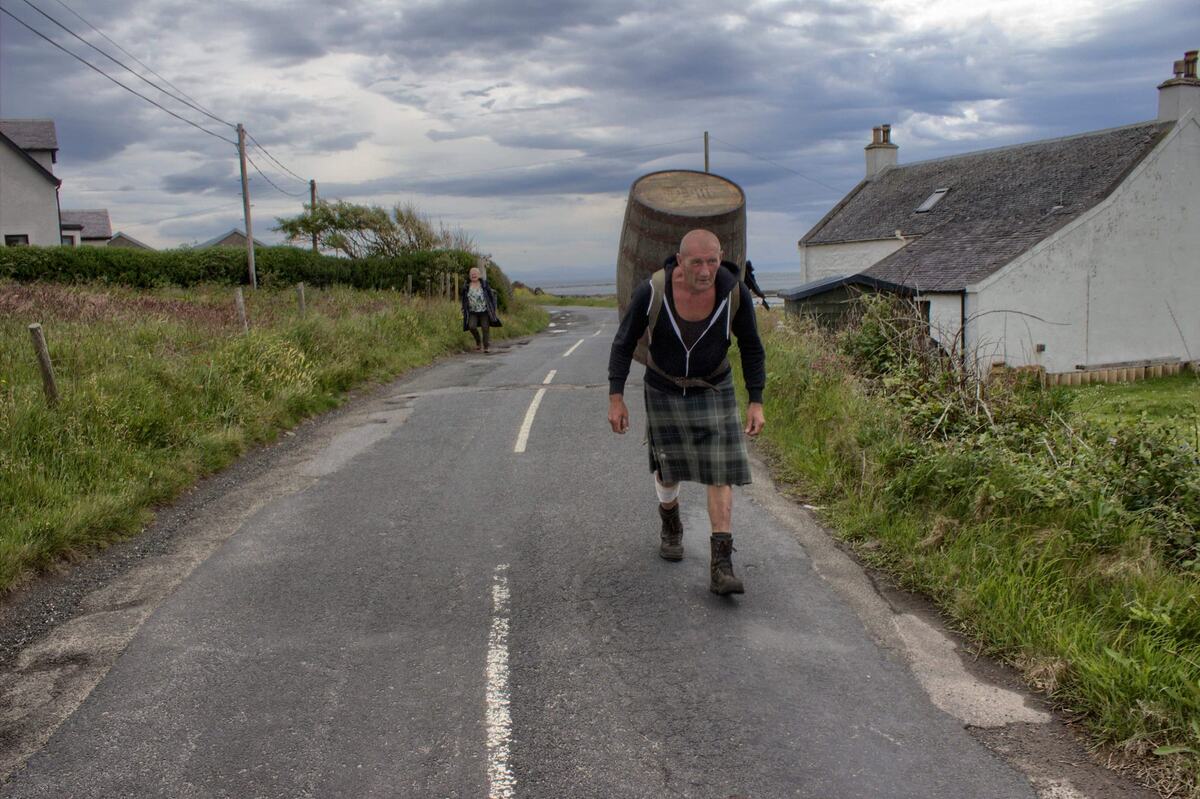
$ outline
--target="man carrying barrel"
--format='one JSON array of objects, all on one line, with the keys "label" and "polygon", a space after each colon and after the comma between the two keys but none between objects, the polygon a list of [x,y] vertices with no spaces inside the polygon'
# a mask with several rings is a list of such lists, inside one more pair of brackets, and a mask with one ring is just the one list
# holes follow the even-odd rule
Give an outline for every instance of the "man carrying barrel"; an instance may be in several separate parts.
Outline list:
[{"label": "man carrying barrel", "polygon": [[[692,230],[682,238],[674,266],[667,265],[662,276],[647,281],[635,289],[611,348],[609,368],[610,389],[608,419],[613,432],[626,433],[630,416],[622,394],[638,341],[649,330],[644,384],[650,468],[654,475],[661,519],[660,556],[671,561],[683,560],[682,525],[678,501],[679,483],[686,480],[706,484],[710,526],[710,590],[721,595],[744,592],[742,581],[735,576],[732,565],[732,486],[750,483],[751,475],[743,433],[755,437],[765,425],[762,397],[766,377],[764,351],[757,330],[752,296],[733,268],[722,268],[722,250],[718,238],[708,230]],[[744,428],[740,422],[727,353],[733,335],[737,338],[749,401]]]}]

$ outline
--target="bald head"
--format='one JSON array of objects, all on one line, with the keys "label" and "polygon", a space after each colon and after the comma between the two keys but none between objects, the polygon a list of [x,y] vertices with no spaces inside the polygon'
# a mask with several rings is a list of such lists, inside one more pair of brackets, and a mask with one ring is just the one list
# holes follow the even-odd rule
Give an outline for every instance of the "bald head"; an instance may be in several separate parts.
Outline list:
[{"label": "bald head", "polygon": [[687,233],[680,242],[678,257],[681,261],[685,254],[711,249],[715,247],[719,253],[721,249],[719,239],[710,231],[703,229],[695,229]]}]

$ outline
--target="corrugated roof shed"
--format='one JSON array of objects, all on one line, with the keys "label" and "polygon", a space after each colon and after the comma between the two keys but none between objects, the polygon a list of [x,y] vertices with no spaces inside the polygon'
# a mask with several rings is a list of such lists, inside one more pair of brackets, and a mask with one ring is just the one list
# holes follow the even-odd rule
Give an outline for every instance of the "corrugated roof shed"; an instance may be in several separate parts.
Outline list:
[{"label": "corrugated roof shed", "polygon": [[[1169,131],[1174,123],[1156,121],[1063,138],[996,149],[890,168],[870,180],[862,182],[801,241],[807,245],[894,238],[896,230],[915,240],[865,271],[865,275],[927,291],[956,291],[987,276],[1105,198]],[[950,189],[928,213],[915,211],[938,188]]]},{"label": "corrugated roof shed", "polygon": [[6,136],[19,146],[27,150],[58,150],[55,126],[53,120],[43,119],[5,119],[0,121],[0,132]]},{"label": "corrugated roof shed", "polygon": [[63,226],[78,224],[82,226],[81,239],[102,239],[106,240],[112,237],[111,223],[107,209],[81,210],[64,210],[60,211],[60,219]]}]

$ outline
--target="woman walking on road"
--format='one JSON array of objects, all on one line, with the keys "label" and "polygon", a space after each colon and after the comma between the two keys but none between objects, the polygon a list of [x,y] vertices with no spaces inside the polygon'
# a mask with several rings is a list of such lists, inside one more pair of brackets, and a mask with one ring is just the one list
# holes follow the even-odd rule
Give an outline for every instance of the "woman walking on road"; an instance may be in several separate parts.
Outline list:
[{"label": "woman walking on road", "polygon": [[[460,295],[463,317],[463,330],[470,332],[475,341],[475,350],[490,353],[490,327],[497,327],[501,324],[496,311],[496,299],[486,280],[481,275],[481,271],[477,266],[469,270],[469,280],[463,287]],[[479,331],[482,327],[482,337]]]}]

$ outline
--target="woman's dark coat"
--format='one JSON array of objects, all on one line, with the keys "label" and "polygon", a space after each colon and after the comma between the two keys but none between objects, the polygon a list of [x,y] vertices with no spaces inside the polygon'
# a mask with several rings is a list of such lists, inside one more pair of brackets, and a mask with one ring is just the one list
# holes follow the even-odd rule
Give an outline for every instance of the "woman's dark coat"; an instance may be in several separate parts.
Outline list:
[{"label": "woman's dark coat", "polygon": [[[490,287],[486,279],[481,278],[480,282],[484,292],[490,327],[501,327],[502,323],[497,312],[497,295]],[[460,290],[460,300],[462,312],[462,331],[469,331],[468,323],[469,315],[468,293],[471,281],[467,280]]]}]

